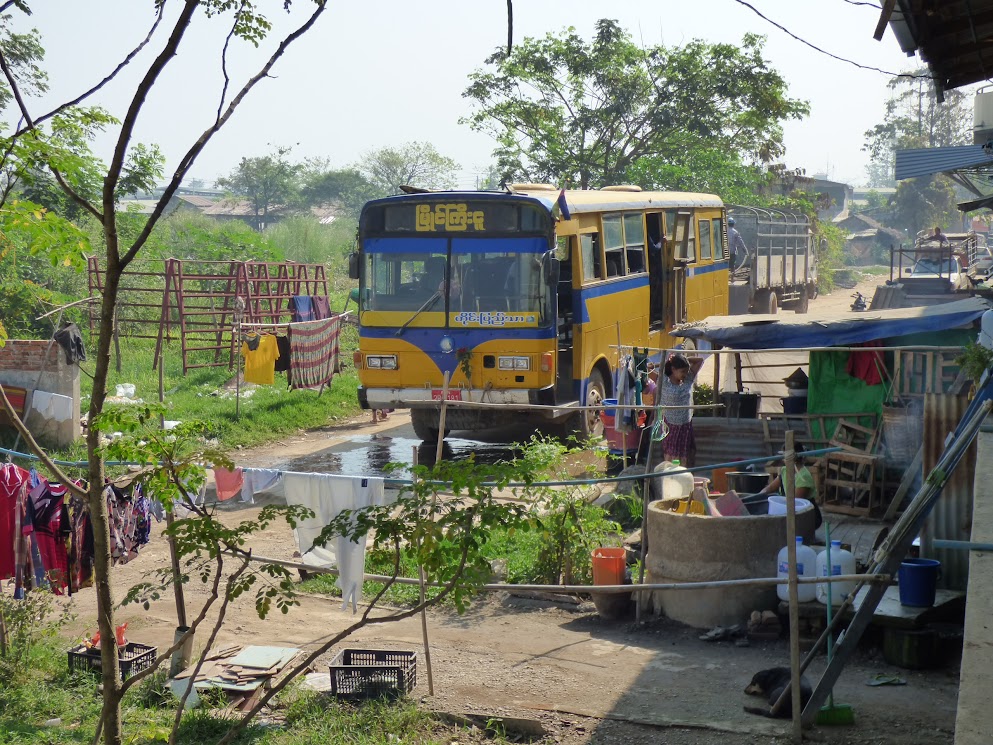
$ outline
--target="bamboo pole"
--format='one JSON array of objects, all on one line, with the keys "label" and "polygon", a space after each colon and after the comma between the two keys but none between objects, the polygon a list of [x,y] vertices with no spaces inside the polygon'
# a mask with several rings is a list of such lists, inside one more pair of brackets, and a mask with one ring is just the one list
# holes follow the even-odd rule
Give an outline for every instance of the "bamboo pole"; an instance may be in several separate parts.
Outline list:
[{"label": "bamboo pole", "polygon": [[[427,672],[429,695],[434,696],[433,678],[426,610],[424,606],[426,598],[426,575],[424,569],[423,564],[419,564],[418,568],[419,574],[419,601],[422,606],[420,613],[425,660]],[[415,468],[418,464],[418,448],[416,445],[412,447],[412,464]]]},{"label": "bamboo pole", "polygon": [[443,448],[444,444],[448,394],[450,382],[450,372],[445,372],[443,382],[441,408],[440,407],[438,438],[437,442],[435,464],[439,463],[443,457]]},{"label": "bamboo pole", "polygon": [[[613,594],[631,593],[633,588],[629,585],[548,585],[491,583],[478,587],[480,591],[495,592],[503,591],[556,592],[562,594],[586,594],[594,591]],[[777,577],[694,582],[647,584],[637,589],[652,590],[681,590],[722,589],[745,586],[758,587],[774,587],[784,583],[783,579]],[[797,577],[798,584],[812,584],[830,582],[892,583],[892,574],[857,574],[853,575],[836,575],[829,577]],[[249,561],[271,564],[293,569],[304,569],[311,573],[337,575],[338,569],[322,568],[287,560],[261,556],[253,554]],[[393,580],[395,584],[420,585],[419,578],[391,577],[386,575],[364,574],[363,581],[384,582]],[[425,587],[445,587],[444,583],[426,581]]]},{"label": "bamboo pole", "polygon": [[802,713],[800,683],[799,608],[796,543],[795,506],[795,466],[794,431],[788,430],[785,439],[785,460],[783,468],[784,474],[782,481],[785,486],[787,513],[787,533],[789,594],[790,654],[793,737],[795,742],[802,742]]}]

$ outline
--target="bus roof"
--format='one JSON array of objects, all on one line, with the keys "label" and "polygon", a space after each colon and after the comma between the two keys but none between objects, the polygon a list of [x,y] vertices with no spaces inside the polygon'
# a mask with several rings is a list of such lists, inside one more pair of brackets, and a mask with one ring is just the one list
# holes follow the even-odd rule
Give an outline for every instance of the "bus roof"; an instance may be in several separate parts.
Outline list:
[{"label": "bus roof", "polygon": [[[661,209],[685,207],[706,207],[721,208],[725,206],[719,196],[703,193],[648,191],[565,190],[566,201],[571,213],[584,213],[657,208]],[[559,190],[545,188],[521,188],[513,193],[529,196],[550,204],[558,198]]]}]

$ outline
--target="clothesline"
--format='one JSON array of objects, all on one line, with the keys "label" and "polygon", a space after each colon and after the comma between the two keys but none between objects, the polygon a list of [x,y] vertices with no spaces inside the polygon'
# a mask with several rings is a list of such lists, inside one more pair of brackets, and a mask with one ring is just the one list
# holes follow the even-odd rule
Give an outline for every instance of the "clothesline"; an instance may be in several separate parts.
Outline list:
[{"label": "clothesline", "polygon": [[[307,321],[296,321],[265,323],[257,323],[241,322],[238,324],[242,329],[261,328],[278,328],[280,329],[309,324],[314,324],[316,320],[309,320]],[[332,314],[331,318],[337,318],[342,321],[345,317],[352,315],[352,311],[342,311],[344,312]],[[316,319],[319,320],[329,320],[327,319]]]}]

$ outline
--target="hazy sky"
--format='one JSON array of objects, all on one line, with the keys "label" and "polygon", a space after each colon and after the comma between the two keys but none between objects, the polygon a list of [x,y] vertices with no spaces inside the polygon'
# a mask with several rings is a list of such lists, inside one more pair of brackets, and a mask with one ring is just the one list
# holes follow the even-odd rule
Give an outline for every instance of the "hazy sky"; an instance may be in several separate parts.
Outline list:
[{"label": "hazy sky", "polygon": [[[293,157],[327,156],[335,166],[349,164],[372,148],[426,139],[462,165],[461,187],[470,187],[491,160],[492,140],[458,123],[469,107],[462,95],[468,74],[507,38],[505,0],[367,0],[363,2],[330,0],[329,8],[310,35],[291,48],[270,79],[262,81],[226,128],[215,137],[190,174],[209,182],[229,172],[242,156],[263,155],[272,145],[293,146]],[[865,181],[864,131],[882,119],[889,77],[836,61],[801,44],[733,0],[515,0],[514,40],[572,26],[589,39],[597,18],[615,18],[646,44],[677,44],[698,38],[714,42],[738,42],[745,31],[766,34],[766,58],[787,78],[791,95],[811,102],[810,118],[786,127],[786,164],[857,185]],[[30,102],[35,113],[75,95],[103,77],[144,36],[153,19],[153,0],[30,0],[34,16],[13,13],[18,30],[36,27],[42,35],[52,90],[46,100]],[[228,23],[201,17],[143,111],[137,139],[160,144],[171,168],[213,118],[221,85],[219,58]],[[904,71],[920,62],[904,56],[888,28],[882,43],[871,38],[880,11],[841,0],[751,0],[757,9],[808,41],[839,56],[891,71]],[[151,47],[95,101],[122,118],[137,80],[166,38],[161,27]],[[290,16],[282,11],[283,0],[256,0],[275,24],[271,38],[299,23],[312,6],[305,0],[294,0]],[[272,50],[272,41],[257,51],[243,42],[236,43],[230,66],[233,82],[244,80]],[[173,18],[180,4],[169,0]],[[109,138],[97,149],[105,155]]]}]

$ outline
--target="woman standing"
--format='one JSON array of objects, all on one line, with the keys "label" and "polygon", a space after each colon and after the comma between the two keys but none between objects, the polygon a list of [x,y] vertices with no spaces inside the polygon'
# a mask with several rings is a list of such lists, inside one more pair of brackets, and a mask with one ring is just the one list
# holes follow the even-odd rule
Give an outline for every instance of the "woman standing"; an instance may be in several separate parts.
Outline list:
[{"label": "woman standing", "polygon": [[696,447],[692,421],[693,388],[696,377],[703,364],[703,359],[699,357],[688,358],[680,354],[672,354],[665,362],[662,375],[658,385],[657,394],[663,407],[679,407],[677,408],[664,408],[662,414],[668,433],[662,441],[662,449],[666,460],[679,459],[681,465],[691,468],[695,466]]}]

